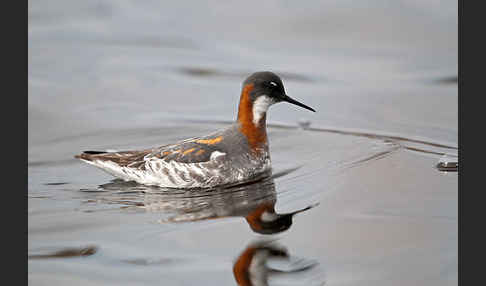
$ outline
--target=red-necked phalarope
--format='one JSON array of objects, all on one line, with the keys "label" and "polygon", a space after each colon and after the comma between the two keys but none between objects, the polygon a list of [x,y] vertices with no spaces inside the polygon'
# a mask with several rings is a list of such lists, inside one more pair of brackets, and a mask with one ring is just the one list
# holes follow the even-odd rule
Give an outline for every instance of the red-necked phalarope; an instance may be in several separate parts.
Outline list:
[{"label": "red-necked phalarope", "polygon": [[142,184],[173,188],[208,188],[223,185],[229,185],[258,179],[269,176],[271,172],[271,165],[266,128],[266,112],[272,104],[285,101],[315,112],[315,110],[289,97],[285,92],[281,79],[275,74],[271,72],[256,72],[249,76],[243,83],[240,99],[237,119],[235,123],[224,129],[203,137],[192,138],[170,145],[135,151],[106,152],[100,151],[86,151],[75,157],[102,169],[112,175],[128,181],[135,181]]}]

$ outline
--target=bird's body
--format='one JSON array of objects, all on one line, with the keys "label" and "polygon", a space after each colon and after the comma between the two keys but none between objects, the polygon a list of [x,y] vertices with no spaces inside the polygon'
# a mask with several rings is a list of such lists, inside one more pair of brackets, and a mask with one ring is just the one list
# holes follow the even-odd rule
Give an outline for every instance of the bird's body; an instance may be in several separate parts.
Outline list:
[{"label": "bird's body", "polygon": [[114,176],[129,181],[134,181],[143,184],[174,188],[208,188],[223,185],[230,185],[259,179],[271,175],[271,165],[266,128],[266,112],[269,106],[280,101],[287,101],[311,110],[312,109],[286,96],[280,78],[271,72],[260,72],[252,75],[244,82],[240,99],[237,119],[235,123],[224,129],[205,136],[189,139],[173,144],[137,151],[109,152],[87,151],[75,157],[100,168]]},{"label": "bird's body", "polygon": [[83,153],[79,158],[104,170],[114,176],[127,180],[131,180],[144,184],[175,188],[204,188],[230,184],[255,179],[269,173],[271,168],[270,158],[267,145],[263,146],[259,154],[251,154],[246,143],[246,139],[238,130],[238,124],[233,124],[227,128],[204,137],[192,138],[173,144],[140,151],[130,151],[95,154]]}]

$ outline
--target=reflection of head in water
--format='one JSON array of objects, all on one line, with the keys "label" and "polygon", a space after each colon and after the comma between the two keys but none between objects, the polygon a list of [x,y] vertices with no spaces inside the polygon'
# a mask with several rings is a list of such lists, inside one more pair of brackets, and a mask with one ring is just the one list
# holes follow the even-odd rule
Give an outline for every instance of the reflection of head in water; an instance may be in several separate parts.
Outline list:
[{"label": "reflection of head in water", "polygon": [[262,234],[272,234],[284,231],[290,228],[292,224],[292,217],[296,214],[308,210],[313,206],[306,207],[306,208],[289,213],[277,214],[275,211],[274,206],[275,204],[266,203],[262,203],[250,213],[246,217],[247,222],[253,231]]},{"label": "reflection of head in water", "polygon": [[[113,193],[102,192],[103,199],[97,198],[97,201],[106,200],[123,204],[127,204],[153,212],[160,212],[167,216],[161,221],[170,222],[184,222],[229,217],[244,217],[253,231],[262,234],[273,234],[287,230],[292,224],[292,217],[297,213],[310,209],[310,207],[288,213],[279,214],[275,212],[275,206],[277,199],[274,181],[271,177],[257,182],[225,188],[192,190],[188,191],[170,190],[141,185],[131,182],[123,182],[117,181],[99,186],[104,190],[117,191]],[[126,199],[133,196],[133,202]]]},{"label": "reflection of head in water", "polygon": [[267,261],[273,259],[284,259],[288,262],[291,258],[285,248],[271,241],[258,241],[247,246],[247,247],[238,257],[233,266],[233,273],[237,284],[242,286],[253,285],[268,285],[268,279],[270,275],[278,273],[283,274],[288,274],[300,272],[311,269],[318,263],[309,261],[302,263],[303,260],[299,260],[300,265],[296,265],[295,263],[291,263],[292,268],[285,270],[280,270],[268,267]]}]

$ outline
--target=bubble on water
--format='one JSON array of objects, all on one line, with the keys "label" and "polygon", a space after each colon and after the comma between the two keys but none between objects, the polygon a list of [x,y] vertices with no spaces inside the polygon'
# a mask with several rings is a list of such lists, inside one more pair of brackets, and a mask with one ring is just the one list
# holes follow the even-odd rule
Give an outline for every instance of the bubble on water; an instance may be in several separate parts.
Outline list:
[{"label": "bubble on water", "polygon": [[436,166],[440,171],[450,172],[451,171],[458,171],[458,158],[456,155],[448,154],[444,154],[439,160]]}]

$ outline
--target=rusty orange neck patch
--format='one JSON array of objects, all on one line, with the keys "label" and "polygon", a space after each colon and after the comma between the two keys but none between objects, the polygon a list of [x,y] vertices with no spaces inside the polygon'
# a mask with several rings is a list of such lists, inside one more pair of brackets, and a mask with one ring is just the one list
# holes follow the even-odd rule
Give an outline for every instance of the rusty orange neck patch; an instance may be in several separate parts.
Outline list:
[{"label": "rusty orange neck patch", "polygon": [[253,248],[254,247],[249,247],[239,256],[236,262],[233,267],[233,272],[236,282],[237,280],[238,285],[244,286],[248,285],[248,286],[252,285],[249,274],[249,268],[254,255],[255,255],[257,249]]},{"label": "rusty orange neck patch", "polygon": [[266,124],[266,115],[262,116],[257,127],[253,122],[253,102],[251,98],[250,94],[254,87],[253,84],[246,84],[243,88],[240,98],[237,121],[240,123],[239,131],[245,135],[248,141],[250,148],[258,154],[267,143]]},{"label": "rusty orange neck patch", "polygon": [[263,203],[245,217],[248,223],[251,227],[253,229],[257,230],[261,230],[262,228],[262,223],[261,218],[262,214],[266,211],[270,213],[275,213],[274,206],[274,204],[270,203]]}]

